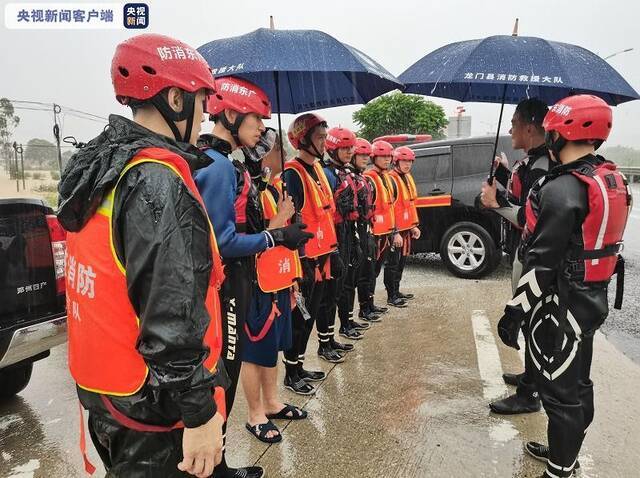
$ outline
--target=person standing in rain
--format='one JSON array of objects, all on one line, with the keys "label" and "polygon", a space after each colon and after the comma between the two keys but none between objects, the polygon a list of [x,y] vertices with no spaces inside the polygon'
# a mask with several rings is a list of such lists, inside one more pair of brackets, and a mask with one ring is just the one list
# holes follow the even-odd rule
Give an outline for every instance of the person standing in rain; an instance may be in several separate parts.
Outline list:
[{"label": "person standing in rain", "polygon": [[[216,79],[216,93],[208,99],[206,110],[215,123],[212,133],[200,137],[199,144],[205,154],[211,158],[211,164],[196,173],[195,182],[202,196],[218,240],[221,255],[224,260],[226,277],[221,290],[223,310],[223,339],[222,358],[231,382],[226,395],[227,414],[231,413],[239,380],[245,336],[242,332],[245,326],[250,300],[253,296],[255,269],[255,254],[280,245],[293,249],[300,247],[312,235],[303,231],[305,224],[296,224],[264,231],[259,194],[253,183],[244,163],[230,157],[232,152],[242,147],[252,148],[256,146],[265,130],[263,120],[271,117],[271,104],[266,94],[260,88],[245,80],[233,77]],[[214,472],[215,478],[258,478],[263,476],[263,468],[255,466],[235,469],[228,467],[223,453],[223,459]],[[252,424],[248,429],[253,435],[271,438],[277,435],[270,422]]]},{"label": "person standing in rain", "polygon": [[508,303],[498,324],[498,333],[504,344],[519,350],[518,337],[523,322],[528,322],[526,340],[532,344],[527,350],[538,390],[548,418],[547,437],[549,446],[529,441],[524,447],[531,456],[547,463],[543,478],[569,478],[579,466],[577,458],[587,431],[594,418],[594,385],[590,378],[594,335],[608,316],[608,285],[613,274],[618,274],[615,308],[621,308],[622,298],[621,278],[624,272],[624,262],[620,255],[624,231],[632,205],[631,193],[626,180],[613,163],[594,153],[609,136],[612,126],[612,110],[602,99],[591,95],[576,95],[561,100],[552,107],[543,122],[546,145],[557,165],[532,187],[525,208],[526,221],[519,253],[524,269],[512,299]]},{"label": "person standing in rain", "polygon": [[[303,276],[300,288],[309,314],[306,318],[299,306],[293,310],[293,338],[292,347],[284,353],[286,369],[284,383],[285,387],[301,395],[310,395],[316,392],[314,388],[309,382],[318,381],[325,379],[325,373],[317,371],[307,371],[303,366],[309,338],[315,321],[319,337],[328,337],[328,318],[319,314],[325,286],[327,281],[342,274],[340,261],[331,261],[330,257],[337,247],[337,240],[333,217],[335,207],[332,191],[321,164],[326,148],[327,122],[317,114],[307,113],[298,116],[290,126],[288,132],[288,138],[291,144],[298,152],[297,156],[286,163],[283,178],[298,213],[296,220],[302,220],[308,227],[308,231],[314,234],[314,238],[308,241],[301,253]],[[344,360],[341,353],[331,347],[331,342],[328,340],[319,344],[318,352],[323,358],[332,362],[340,362]]]},{"label": "person standing in rain", "polygon": [[222,430],[225,414],[223,366],[217,367],[221,349],[221,322],[218,289],[224,277],[214,231],[210,226],[202,199],[192,179],[192,172],[208,163],[208,159],[194,146],[200,131],[206,97],[216,89],[207,62],[192,47],[168,36],[149,34],[132,37],[117,46],[110,69],[117,101],[132,108],[133,120],[112,114],[105,130],[71,158],[61,178],[59,221],[68,232],[66,264],[69,366],[83,407],[89,410],[88,430],[109,477],[209,477],[222,456]]},{"label": "person standing in rain", "polygon": [[[553,167],[545,143],[542,123],[548,111],[546,104],[538,99],[533,98],[524,100],[518,104],[512,118],[510,131],[513,148],[525,150],[528,156],[516,163],[513,170],[509,170],[506,158],[496,158],[496,172],[495,179],[505,188],[505,192],[497,192],[497,185],[495,181],[490,185],[484,182],[480,198],[483,206],[494,211],[504,219],[503,223],[507,228],[506,240],[512,266],[512,292],[515,292],[522,270],[522,265],[518,259],[518,249],[522,232],[525,225],[525,205],[530,189]],[[541,406],[532,371],[532,364],[525,353],[525,369],[523,373],[516,374],[505,373],[503,377],[506,383],[517,387],[516,393],[508,397],[490,403],[491,411],[500,414],[516,414],[540,411]],[[523,327],[523,335],[527,336],[526,321]],[[525,349],[530,345],[525,341]]]},{"label": "person standing in rain", "polygon": [[[242,355],[243,364],[241,378],[248,407],[247,428],[252,428],[252,433],[258,431],[257,438],[264,442],[273,443],[281,441],[282,437],[275,424],[268,426],[274,433],[268,434],[263,430],[255,430],[256,424],[268,423],[272,420],[299,420],[307,418],[307,412],[296,406],[282,402],[279,397],[277,383],[277,370],[278,352],[290,349],[292,340],[291,293],[298,293],[297,281],[302,275],[300,260],[297,252],[279,246],[259,254],[256,259],[256,281],[243,333],[246,337]],[[267,128],[256,148],[243,148],[245,162],[253,181],[260,193],[263,227],[269,230],[287,226],[295,211],[292,201],[286,194],[280,175],[282,168],[280,141],[274,129]]]},{"label": "person standing in rain", "polygon": [[384,281],[388,296],[406,301],[414,298],[413,294],[405,294],[400,291],[400,284],[407,258],[411,251],[411,241],[419,239],[421,234],[419,227],[419,220],[416,206],[417,190],[414,179],[410,172],[415,160],[415,154],[412,149],[406,146],[401,146],[395,149],[393,159],[393,168],[389,175],[394,184],[397,195],[394,202],[395,227],[398,233],[402,238],[402,247],[396,248],[387,255],[387,259],[385,264]]}]

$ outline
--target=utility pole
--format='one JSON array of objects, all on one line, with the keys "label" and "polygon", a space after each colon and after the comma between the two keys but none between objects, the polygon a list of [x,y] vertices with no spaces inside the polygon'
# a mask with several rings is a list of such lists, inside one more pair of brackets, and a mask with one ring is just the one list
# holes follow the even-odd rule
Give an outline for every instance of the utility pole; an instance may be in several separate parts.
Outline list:
[{"label": "utility pole", "polygon": [[21,166],[22,175],[23,191],[26,191],[25,176],[24,164],[23,151],[23,147],[21,143],[17,148],[17,152],[18,152],[20,156]]},{"label": "utility pole", "polygon": [[12,146],[13,146],[14,152],[14,168],[15,173],[16,181],[17,192],[19,192],[19,176],[18,171],[19,173],[18,164],[18,146],[16,142],[14,142]]},{"label": "utility pole", "polygon": [[53,133],[56,140],[59,171],[60,174],[62,174],[62,156],[61,151],[60,132],[60,128],[58,122],[58,115],[61,111],[61,107],[54,103],[53,108],[54,120]]}]

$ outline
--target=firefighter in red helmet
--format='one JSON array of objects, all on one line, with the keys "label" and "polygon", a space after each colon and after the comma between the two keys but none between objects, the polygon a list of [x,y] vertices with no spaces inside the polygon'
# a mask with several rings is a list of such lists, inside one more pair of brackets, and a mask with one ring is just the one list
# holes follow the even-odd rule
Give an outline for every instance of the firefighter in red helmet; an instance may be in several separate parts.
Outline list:
[{"label": "firefighter in red helmet", "polygon": [[[191,175],[208,160],[195,146],[200,129],[206,97],[216,89],[208,65],[195,49],[175,39],[157,34],[144,34],[118,44],[110,70],[117,100],[133,109],[133,121],[113,114],[105,130],[71,158],[59,185],[60,198],[59,221],[68,232],[66,269],[68,310],[75,311],[68,320],[69,365],[82,405],[89,410],[89,433],[109,476],[146,477],[210,476],[222,453],[222,426],[225,414],[223,367],[219,366],[222,333],[218,290],[224,277],[215,234],[208,220],[204,204]],[[160,51],[177,48],[189,53],[183,57],[161,57]]]},{"label": "firefighter in red helmet", "polygon": [[[594,417],[593,383],[590,379],[594,335],[608,315],[607,289],[612,275],[622,272],[624,263],[620,255],[624,231],[631,205],[631,194],[624,176],[618,172],[614,164],[595,154],[596,149],[608,138],[612,124],[612,109],[600,98],[589,95],[576,95],[561,100],[550,109],[543,122],[546,144],[552,157],[558,164],[532,188],[525,209],[526,223],[519,253],[524,268],[514,295],[498,325],[499,336],[506,345],[518,349],[517,336],[523,322],[527,321],[528,353],[533,364],[536,385],[549,420],[547,432],[548,446],[533,442],[526,443],[526,449],[532,456],[548,463],[544,478],[569,477],[578,466],[577,458],[587,430]],[[622,299],[621,280],[619,275],[614,307],[620,308]]]},{"label": "firefighter in red helmet", "polygon": [[389,253],[385,264],[384,281],[388,296],[391,301],[397,298],[404,300],[409,300],[413,298],[413,294],[405,294],[400,291],[400,285],[407,257],[411,251],[411,241],[419,239],[421,232],[419,228],[419,219],[416,206],[417,192],[416,184],[410,171],[415,160],[415,154],[412,149],[406,146],[401,146],[395,149],[393,159],[393,168],[389,175],[394,184],[397,193],[394,203],[395,226],[398,233],[402,238],[402,247],[395,248]]}]

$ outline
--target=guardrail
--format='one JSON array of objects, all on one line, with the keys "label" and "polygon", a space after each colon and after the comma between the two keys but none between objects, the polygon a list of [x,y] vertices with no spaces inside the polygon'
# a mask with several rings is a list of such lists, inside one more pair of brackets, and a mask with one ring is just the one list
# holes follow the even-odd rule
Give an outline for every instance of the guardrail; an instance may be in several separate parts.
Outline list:
[{"label": "guardrail", "polygon": [[640,182],[640,167],[623,166],[619,166],[618,169],[628,178],[629,182],[633,183],[636,182]]}]

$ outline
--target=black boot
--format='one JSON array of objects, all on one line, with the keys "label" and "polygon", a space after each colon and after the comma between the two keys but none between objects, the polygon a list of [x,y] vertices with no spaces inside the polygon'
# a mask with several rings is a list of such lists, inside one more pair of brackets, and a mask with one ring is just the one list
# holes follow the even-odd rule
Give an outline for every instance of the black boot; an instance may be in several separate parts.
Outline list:
[{"label": "black boot", "polygon": [[364,336],[361,332],[357,330],[350,325],[349,326],[340,328],[339,333],[341,336],[351,340],[360,340],[365,337]]},{"label": "black boot", "polygon": [[383,314],[387,312],[389,308],[385,307],[379,307],[374,304],[372,301],[370,308],[371,312],[378,314]]},{"label": "black boot", "polygon": [[397,296],[389,296],[387,302],[387,304],[398,308],[405,308],[408,306],[407,305],[406,301],[402,299]]},{"label": "black boot", "polygon": [[[526,443],[524,447],[526,452],[531,456],[537,460],[547,463],[549,455],[549,451],[548,446],[532,441]],[[574,473],[580,468],[580,464],[577,459],[574,468]]]},{"label": "black boot", "polygon": [[520,381],[524,375],[524,371],[523,373],[517,374],[508,373],[504,373],[502,377],[503,377],[504,382],[508,385],[514,386],[518,386]]},{"label": "black boot", "polygon": [[349,321],[349,325],[351,328],[361,332],[370,328],[372,326],[368,323],[365,323],[357,322],[351,319]]},{"label": "black boot", "polygon": [[297,374],[293,375],[294,376],[285,375],[284,382],[284,387],[298,394],[307,396],[315,394],[315,388],[309,384]]},{"label": "black boot", "polygon": [[358,316],[361,319],[369,323],[379,322],[381,319],[379,314],[373,312],[370,304],[366,303],[360,305],[360,308]]},{"label": "black boot", "polygon": [[344,354],[345,353],[353,350],[355,345],[351,344],[346,344],[338,342],[332,337],[331,336],[329,343],[332,349],[337,350],[337,351]]},{"label": "black boot", "polygon": [[238,468],[226,468],[220,471],[214,471],[212,478],[261,478],[264,476],[264,472],[263,468],[256,466],[248,466],[250,467]]},{"label": "black boot", "polygon": [[321,358],[331,363],[341,363],[345,361],[344,355],[337,350],[333,348],[328,344],[324,345],[320,345],[317,352],[320,357]]},{"label": "black boot", "polygon": [[497,414],[507,415],[531,413],[540,411],[541,407],[540,399],[536,396],[525,396],[514,394],[510,396],[493,402],[489,404],[491,411]]},{"label": "black boot", "polygon": [[298,370],[298,376],[302,379],[308,382],[316,382],[324,380],[326,376],[325,372],[319,371],[309,371],[301,367]]}]

